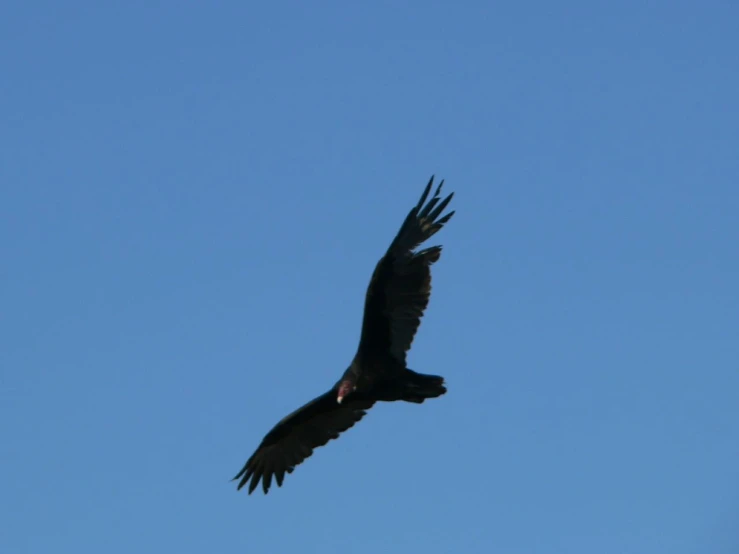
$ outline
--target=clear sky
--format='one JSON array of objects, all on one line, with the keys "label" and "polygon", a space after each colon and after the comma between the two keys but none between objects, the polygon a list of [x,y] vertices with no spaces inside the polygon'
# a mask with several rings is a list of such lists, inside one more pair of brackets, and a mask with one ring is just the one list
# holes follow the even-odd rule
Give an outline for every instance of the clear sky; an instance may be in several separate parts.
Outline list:
[{"label": "clear sky", "polygon": [[[469,553],[734,553],[739,552],[739,220],[739,5],[734,2],[120,2],[42,2],[9,3],[0,21],[0,551],[7,554],[380,552]],[[458,214],[433,240],[446,248],[434,271],[434,293],[409,358],[410,368],[447,377],[449,394],[421,405],[380,404],[355,428],[317,452],[267,496],[237,493],[232,478],[274,422],[332,385],[349,363],[357,345],[365,291],[372,270],[432,173],[444,178]]]}]

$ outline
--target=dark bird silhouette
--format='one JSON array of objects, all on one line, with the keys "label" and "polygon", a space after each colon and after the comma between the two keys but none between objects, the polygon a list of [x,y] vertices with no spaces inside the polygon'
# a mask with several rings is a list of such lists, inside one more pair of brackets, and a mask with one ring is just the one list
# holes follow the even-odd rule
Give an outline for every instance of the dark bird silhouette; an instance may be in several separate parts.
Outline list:
[{"label": "dark bird silhouette", "polygon": [[439,195],[444,181],[441,181],[432,198],[426,203],[433,184],[432,175],[416,207],[412,208],[385,254],[377,264],[367,290],[360,342],[355,357],[339,381],[328,391],[287,416],[274,426],[234,479],[239,481],[238,490],[249,482],[249,495],[255,490],[261,480],[264,493],[268,493],[273,477],[280,487],[286,473],[290,473],[319,447],[334,439],[364,417],[366,411],[379,401],[404,401],[416,403],[443,395],[446,391],[443,377],[417,373],[406,367],[406,357],[428,303],[431,289],[431,265],[440,258],[441,245],[413,251],[422,243],[438,232],[455,212],[439,217],[452,199],[453,193],[442,200]]}]

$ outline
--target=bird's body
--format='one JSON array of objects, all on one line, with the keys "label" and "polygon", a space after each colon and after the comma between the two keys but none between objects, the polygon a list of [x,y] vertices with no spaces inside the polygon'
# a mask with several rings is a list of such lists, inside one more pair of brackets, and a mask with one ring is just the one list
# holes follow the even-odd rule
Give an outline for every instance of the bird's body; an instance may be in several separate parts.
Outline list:
[{"label": "bird's body", "polygon": [[434,234],[453,216],[454,212],[438,218],[454,194],[440,200],[441,181],[433,197],[426,203],[433,181],[432,177],[416,207],[411,210],[384,256],[378,262],[367,290],[360,342],[356,355],[343,375],[331,389],[284,418],[266,436],[234,480],[239,480],[239,489],[249,482],[249,493],[253,492],[261,479],[264,492],[268,492],[273,477],[281,487],[285,473],[289,473],[317,448],[353,426],[378,401],[403,401],[421,403],[426,399],[443,395],[446,391],[443,377],[418,373],[406,367],[406,354],[410,347],[429,299],[431,284],[430,266],[440,258],[441,246],[434,246],[415,252],[415,248]]}]

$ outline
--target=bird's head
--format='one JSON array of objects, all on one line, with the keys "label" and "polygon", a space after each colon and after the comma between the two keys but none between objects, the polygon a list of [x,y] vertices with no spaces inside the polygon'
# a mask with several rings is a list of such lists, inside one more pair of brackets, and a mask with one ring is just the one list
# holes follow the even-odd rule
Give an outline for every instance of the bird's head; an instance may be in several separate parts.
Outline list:
[{"label": "bird's head", "polygon": [[344,398],[356,390],[356,386],[354,382],[348,379],[344,379],[339,386],[337,397],[337,403],[341,404]]}]

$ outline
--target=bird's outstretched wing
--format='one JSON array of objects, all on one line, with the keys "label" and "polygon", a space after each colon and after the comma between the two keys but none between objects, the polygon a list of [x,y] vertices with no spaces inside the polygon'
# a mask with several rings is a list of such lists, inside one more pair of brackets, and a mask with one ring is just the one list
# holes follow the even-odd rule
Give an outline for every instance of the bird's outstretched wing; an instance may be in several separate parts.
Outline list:
[{"label": "bird's outstretched wing", "polygon": [[337,438],[340,433],[350,428],[363,417],[375,401],[354,397],[348,398],[340,404],[336,401],[337,389],[333,388],[282,419],[266,436],[234,480],[240,479],[238,490],[251,480],[248,489],[250,494],[255,490],[261,479],[264,493],[268,493],[273,475],[278,486],[282,485],[285,473],[292,473],[293,469],[313,453],[313,449],[325,445],[329,440]]},{"label": "bird's outstretched wing", "polygon": [[440,258],[441,246],[434,246],[415,252],[415,248],[439,231],[453,215],[453,211],[439,218],[453,196],[453,192],[442,200],[439,195],[444,181],[440,182],[432,198],[426,203],[433,184],[432,175],[419,202],[409,213],[386,253],[378,262],[367,290],[360,343],[357,354],[359,358],[375,357],[380,353],[387,353],[404,365],[407,352],[410,348],[429,300],[431,288],[431,277],[430,266]]}]

